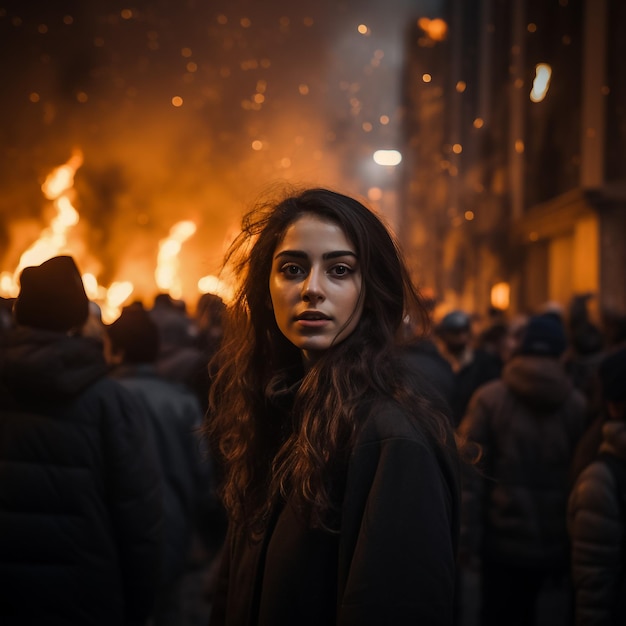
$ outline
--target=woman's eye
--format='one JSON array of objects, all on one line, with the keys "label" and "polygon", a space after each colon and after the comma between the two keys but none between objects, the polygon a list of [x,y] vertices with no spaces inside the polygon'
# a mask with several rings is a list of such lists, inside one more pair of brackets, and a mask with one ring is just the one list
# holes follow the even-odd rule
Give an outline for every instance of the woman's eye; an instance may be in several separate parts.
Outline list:
[{"label": "woman's eye", "polygon": [[293,264],[287,264],[282,266],[280,270],[285,276],[289,277],[293,277],[301,275],[304,272],[300,266]]},{"label": "woman's eye", "polygon": [[352,271],[350,267],[343,265],[338,265],[336,266],[335,266],[331,269],[331,273],[338,277],[342,277],[348,275]]}]

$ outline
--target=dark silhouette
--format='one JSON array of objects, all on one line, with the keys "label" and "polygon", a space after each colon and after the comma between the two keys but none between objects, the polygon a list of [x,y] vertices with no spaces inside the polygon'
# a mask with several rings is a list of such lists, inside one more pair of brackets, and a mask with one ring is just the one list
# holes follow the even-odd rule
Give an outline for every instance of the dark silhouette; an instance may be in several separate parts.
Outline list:
[{"label": "dark silhouette", "polygon": [[623,625],[626,621],[626,347],[614,351],[602,361],[599,370],[602,387],[602,398],[605,417],[601,432],[601,442],[591,462],[580,474],[570,496],[568,510],[568,528],[572,543],[572,575],[576,592],[575,609],[575,621],[577,625],[590,624]]},{"label": "dark silhouette", "polygon": [[[552,581],[567,589],[569,566],[569,547],[565,521],[569,484],[568,473],[574,451],[585,426],[585,400],[581,393],[573,388],[559,359],[567,347],[563,325],[552,315],[542,315],[531,318],[524,332],[518,353],[504,367],[502,378],[486,384],[475,393],[458,431],[469,447],[477,443],[482,455],[480,472],[467,470],[463,488],[463,561],[481,566],[481,624],[488,626],[505,624],[530,626],[537,623],[538,598],[541,591]],[[562,619],[570,608],[566,593],[557,616]]]},{"label": "dark silhouette", "polygon": [[483,349],[474,347],[470,317],[465,311],[455,310],[445,315],[436,327],[437,344],[441,354],[451,365],[454,375],[454,394],[450,402],[455,426],[457,426],[463,417],[472,394],[482,385],[500,376],[502,364],[500,358]]},{"label": "dark silhouette", "polygon": [[79,334],[88,316],[88,302],[79,273],[72,258],[63,255],[22,271],[20,292],[14,306],[16,327],[7,333],[3,358],[0,364],[0,580],[0,624],[43,624],[47,626],[144,624],[153,609],[159,573],[161,550],[161,494],[155,454],[142,413],[131,395],[118,383],[107,377],[101,342]]},{"label": "dark silhouette", "polygon": [[199,510],[211,496],[211,476],[209,459],[202,447],[198,432],[204,414],[195,396],[184,386],[171,383],[158,374],[155,364],[159,353],[159,330],[149,314],[139,305],[123,309],[118,319],[106,328],[109,344],[109,360],[114,366],[112,376],[134,395],[145,414],[158,453],[163,499],[163,556],[158,597],[152,620],[154,626],[178,626],[183,619],[182,592],[183,578],[189,566],[192,543]]}]

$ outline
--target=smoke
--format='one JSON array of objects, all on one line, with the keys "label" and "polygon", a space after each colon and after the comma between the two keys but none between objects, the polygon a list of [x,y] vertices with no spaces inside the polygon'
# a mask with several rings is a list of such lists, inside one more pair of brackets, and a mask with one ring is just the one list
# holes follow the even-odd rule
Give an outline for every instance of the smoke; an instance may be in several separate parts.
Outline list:
[{"label": "smoke", "polygon": [[[95,273],[103,285],[116,280],[133,280],[137,296],[147,300],[155,294],[154,272],[159,242],[179,220],[193,220],[199,229],[180,252],[185,298],[197,298],[197,279],[217,271],[224,251],[243,213],[264,188],[280,181],[327,186],[365,195],[369,182],[357,165],[379,141],[376,129],[365,138],[345,84],[358,85],[363,114],[375,122],[378,114],[395,110],[394,76],[400,64],[395,52],[403,45],[398,30],[416,7],[407,0],[395,0],[395,12],[377,2],[286,2],[258,3],[219,1],[211,3],[137,0],[130,8],[103,0],[65,4],[32,1],[0,10],[0,45],[5,58],[15,59],[0,68],[3,89],[0,134],[0,270],[13,270],[21,253],[47,224],[50,209],[39,189],[46,175],[79,147],[85,160],[75,177],[75,203],[81,222],[72,229],[68,246],[82,263],[81,270]],[[373,25],[371,38],[362,38],[354,29],[362,19]],[[387,49],[379,68],[370,64],[375,50]]]}]

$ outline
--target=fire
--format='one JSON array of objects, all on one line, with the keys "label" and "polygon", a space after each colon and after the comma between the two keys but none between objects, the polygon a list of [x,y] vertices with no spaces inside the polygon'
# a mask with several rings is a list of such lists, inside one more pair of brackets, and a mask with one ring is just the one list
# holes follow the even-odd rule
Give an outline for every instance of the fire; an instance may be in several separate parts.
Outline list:
[{"label": "fire", "polygon": [[100,304],[102,318],[105,323],[111,323],[119,317],[122,305],[126,302],[134,290],[133,284],[129,281],[113,282],[109,288],[105,290],[105,295],[103,300]]},{"label": "fire", "polygon": [[168,293],[175,299],[180,299],[182,295],[182,283],[179,272],[180,268],[179,255],[183,243],[195,234],[196,230],[196,224],[192,221],[188,220],[179,222],[172,226],[169,232],[169,236],[159,242],[159,248],[157,260],[157,267],[155,271],[155,280],[157,285],[160,290]]},{"label": "fire", "polygon": [[90,273],[84,273],[82,277],[84,288],[89,299],[99,304],[101,311],[101,316],[104,323],[109,324],[116,320],[119,316],[122,306],[128,299],[134,291],[134,287],[131,281],[117,281],[112,283],[108,289],[98,283],[97,277]]},{"label": "fire", "polygon": [[[37,240],[22,254],[14,272],[5,271],[0,274],[0,295],[4,297],[16,297],[19,293],[19,276],[25,267],[38,265],[51,258],[60,254],[72,254],[68,241],[68,231],[79,222],[80,216],[73,204],[74,194],[74,179],[77,171],[83,163],[83,156],[81,150],[75,150],[67,162],[53,170],[46,178],[41,188],[45,198],[51,201],[56,212],[49,224],[41,233]],[[114,283],[107,289],[99,284],[96,276],[86,272],[82,277],[86,293],[89,299],[99,304],[101,308],[103,320],[107,323],[114,321],[119,314],[121,306],[135,289],[129,281]]]},{"label": "fire", "polygon": [[233,288],[229,282],[214,275],[207,275],[198,280],[198,289],[200,293],[212,293],[221,297],[224,302],[228,303],[232,301],[234,297],[234,293]]},{"label": "fire", "polygon": [[[73,204],[75,174],[83,163],[83,154],[77,149],[66,163],[54,169],[46,178],[41,188],[46,199],[52,202],[55,212],[49,223],[41,232],[38,238],[21,255],[15,270],[0,272],[0,296],[12,298],[19,294],[19,277],[23,269],[28,266],[38,265],[58,254],[72,254],[80,267],[85,260],[80,244],[75,250],[68,240],[69,231],[81,220],[79,214]],[[182,281],[179,255],[185,242],[196,233],[197,227],[193,220],[178,221],[170,228],[168,237],[159,241],[155,277],[157,287],[177,299],[182,298]],[[82,276],[83,284],[88,298],[99,305],[103,322],[109,324],[119,317],[121,308],[135,291],[133,283],[128,280],[113,281],[108,288],[100,284],[97,275],[86,271]],[[226,287],[217,283],[203,283],[204,289],[199,288],[199,292],[216,291],[225,295]]]},{"label": "fire", "polygon": [[12,272],[3,272],[0,276],[0,295],[7,297],[16,297],[19,292],[18,280],[22,270],[28,266],[38,265],[66,250],[67,242],[67,233],[79,220],[79,215],[72,203],[74,178],[76,172],[83,162],[83,157],[81,152],[77,150],[65,164],[54,169],[47,177],[42,186],[42,190],[46,198],[52,201],[56,214],[52,219],[48,227],[44,229],[39,237],[21,256],[16,269]]}]

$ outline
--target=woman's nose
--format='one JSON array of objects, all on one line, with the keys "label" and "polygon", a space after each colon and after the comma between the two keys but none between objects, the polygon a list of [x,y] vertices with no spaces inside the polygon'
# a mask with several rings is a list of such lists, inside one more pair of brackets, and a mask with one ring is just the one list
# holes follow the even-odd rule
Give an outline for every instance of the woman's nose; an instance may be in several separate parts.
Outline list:
[{"label": "woman's nose", "polygon": [[302,296],[305,301],[312,302],[317,302],[324,299],[323,288],[322,288],[320,272],[312,269],[303,284]]}]

